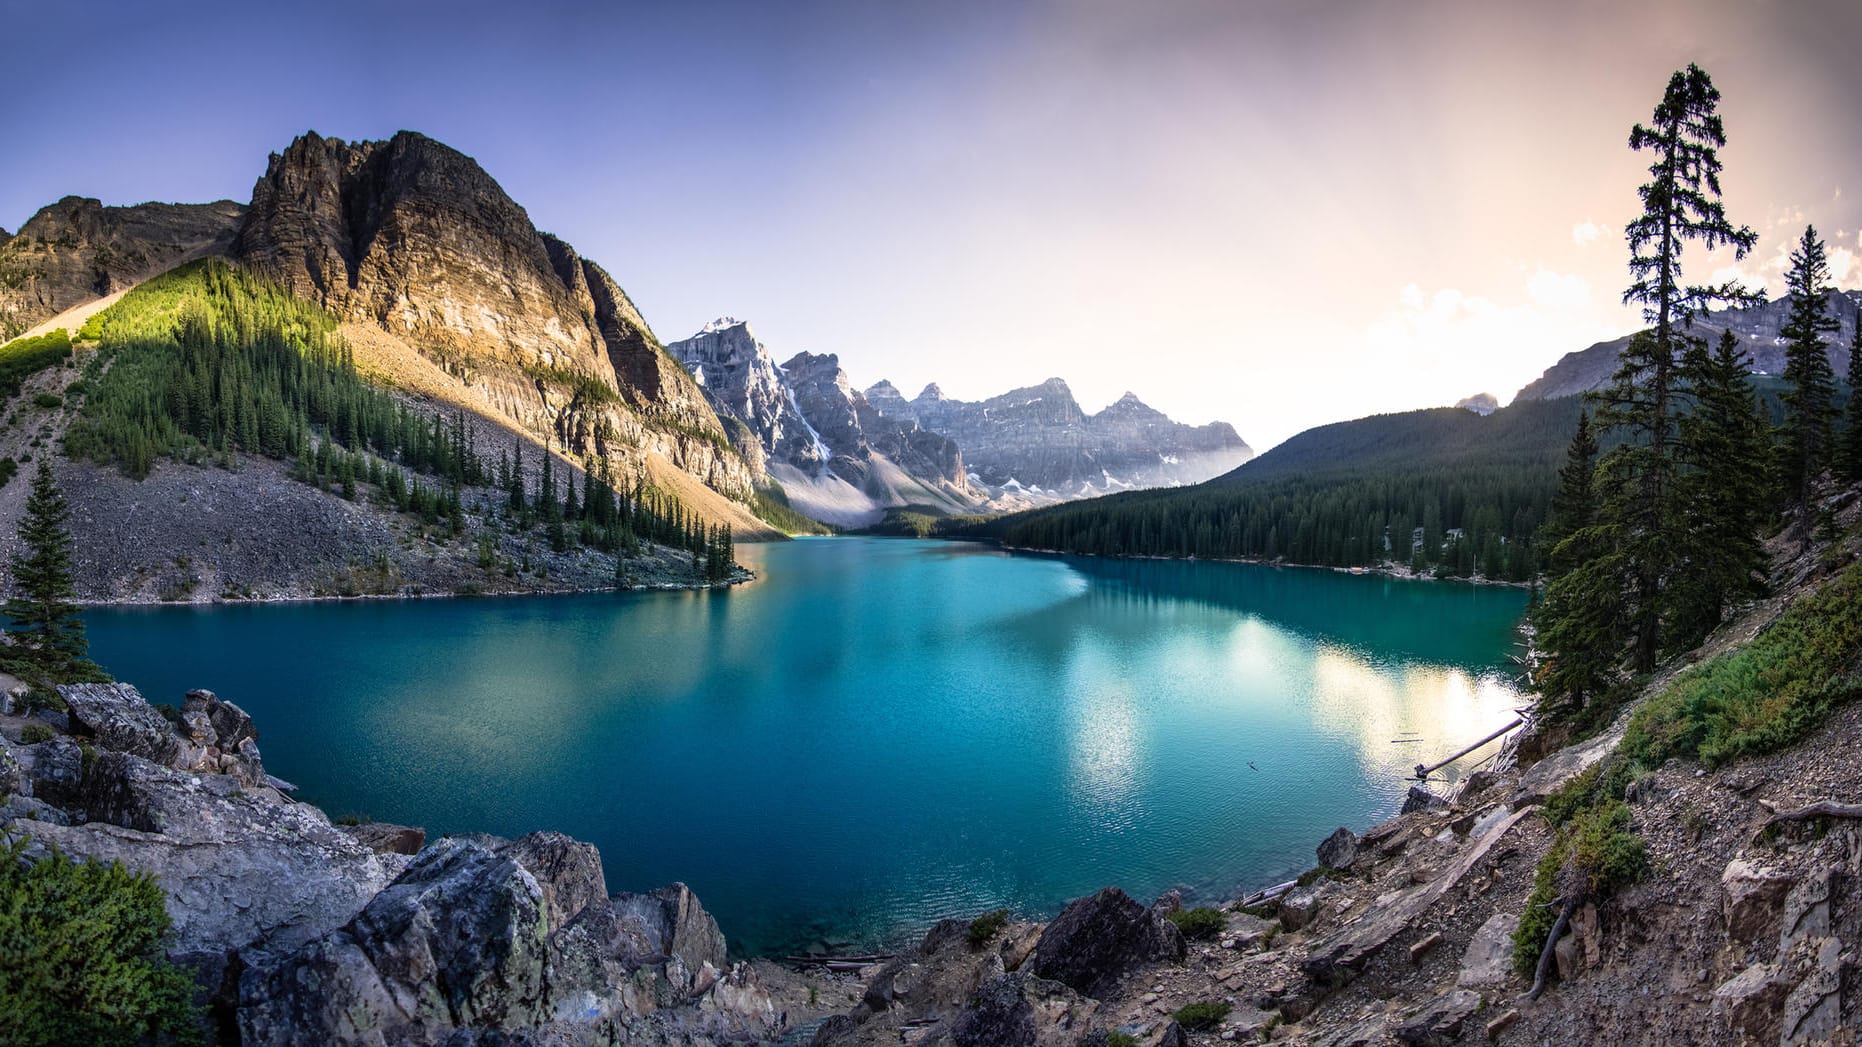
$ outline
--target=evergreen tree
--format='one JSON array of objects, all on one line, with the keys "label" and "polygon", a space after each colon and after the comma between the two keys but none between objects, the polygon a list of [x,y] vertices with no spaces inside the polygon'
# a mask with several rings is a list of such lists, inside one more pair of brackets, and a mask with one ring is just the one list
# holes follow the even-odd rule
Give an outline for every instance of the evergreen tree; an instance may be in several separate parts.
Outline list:
[{"label": "evergreen tree", "polygon": [[1862,482],[1862,315],[1858,315],[1847,370],[1847,383],[1849,387],[1849,397],[1847,405],[1847,428],[1845,436],[1845,459],[1847,476],[1853,482]]},{"label": "evergreen tree", "polygon": [[1673,586],[1669,627],[1674,647],[1692,647],[1721,622],[1730,603],[1759,594],[1767,558],[1757,533],[1769,514],[1768,434],[1748,377],[1751,362],[1733,331],[1724,331],[1713,353],[1695,345],[1684,358],[1683,371],[1696,405],[1679,421],[1680,458],[1685,468],[1678,485],[1682,523],[1689,538]]},{"label": "evergreen tree", "polygon": [[1806,513],[1819,474],[1831,465],[1834,450],[1835,376],[1828,360],[1824,337],[1838,329],[1838,321],[1828,310],[1829,270],[1824,243],[1817,238],[1814,227],[1807,227],[1792,255],[1787,281],[1791,301],[1788,317],[1780,332],[1786,343],[1785,379],[1788,387],[1783,395],[1786,417],[1782,433],[1783,471],[1789,502],[1800,511],[1800,522],[1808,522]]},{"label": "evergreen tree", "polygon": [[1652,668],[1662,648],[1663,587],[1673,571],[1679,540],[1674,502],[1676,391],[1673,372],[1691,317],[1717,303],[1748,301],[1751,295],[1737,285],[1690,286],[1683,283],[1682,252],[1687,241],[1697,241],[1709,250],[1729,245],[1740,258],[1755,244],[1756,234],[1727,220],[1722,203],[1717,149],[1726,143],[1723,123],[1716,111],[1720,96],[1705,72],[1693,64],[1673,75],[1649,125],[1635,124],[1628,141],[1633,151],[1652,150],[1651,180],[1638,189],[1644,212],[1626,227],[1632,280],[1623,301],[1641,305],[1651,329],[1630,342],[1609,385],[1598,396],[1597,420],[1605,427],[1625,430],[1628,442],[1615,453],[1609,480],[1629,489],[1610,491],[1604,504],[1620,516],[1612,522],[1617,541],[1612,555],[1621,555],[1632,587],[1628,602],[1634,667],[1643,672]]},{"label": "evergreen tree", "polygon": [[33,666],[58,680],[93,674],[97,669],[84,658],[87,647],[82,619],[74,602],[75,588],[71,572],[71,539],[67,526],[70,510],[44,458],[40,459],[18,530],[20,549],[11,559],[12,594],[3,607],[15,645]]},{"label": "evergreen tree", "polygon": [[553,455],[546,451],[543,460],[540,484],[536,507],[541,516],[548,522],[560,522],[561,514],[555,484],[553,466]]},{"label": "evergreen tree", "polygon": [[1604,561],[1608,538],[1598,525],[1599,509],[1595,488],[1598,448],[1588,414],[1581,414],[1559,477],[1559,487],[1542,534],[1550,576],[1545,593],[1532,610],[1541,655],[1538,683],[1553,717],[1574,715],[1610,687],[1623,644],[1620,634],[1620,580],[1614,575],[1615,565]]},{"label": "evergreen tree", "polygon": [[521,513],[527,506],[523,474],[522,441],[517,440],[514,447],[514,462],[508,487],[509,505],[512,511]]},{"label": "evergreen tree", "polygon": [[1553,574],[1563,573],[1573,567],[1569,554],[1561,555],[1558,548],[1567,540],[1595,522],[1597,508],[1594,484],[1598,448],[1588,412],[1581,412],[1568,452],[1566,464],[1559,469],[1559,487],[1541,535],[1549,568]]}]

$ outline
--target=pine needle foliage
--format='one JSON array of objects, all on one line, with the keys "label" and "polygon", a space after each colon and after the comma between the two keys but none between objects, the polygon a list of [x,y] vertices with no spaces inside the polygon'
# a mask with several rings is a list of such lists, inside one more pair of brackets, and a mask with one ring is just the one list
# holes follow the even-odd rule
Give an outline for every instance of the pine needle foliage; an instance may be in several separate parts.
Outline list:
[{"label": "pine needle foliage", "polygon": [[190,975],[165,959],[164,944],[171,927],[162,890],[150,876],[133,873],[116,863],[78,862],[55,852],[32,861],[25,856],[26,837],[0,842],[0,1045],[123,1045],[197,1045],[205,1042]]}]

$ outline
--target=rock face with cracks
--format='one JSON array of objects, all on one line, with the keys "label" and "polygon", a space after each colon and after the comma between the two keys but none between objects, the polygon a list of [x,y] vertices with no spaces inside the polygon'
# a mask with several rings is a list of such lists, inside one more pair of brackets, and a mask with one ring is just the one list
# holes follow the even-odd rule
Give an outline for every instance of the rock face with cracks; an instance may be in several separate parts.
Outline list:
[{"label": "rock face with cracks", "polygon": [[731,962],[722,933],[691,891],[678,883],[649,893],[608,896],[597,849],[557,833],[538,832],[513,840],[474,835],[443,838],[421,847],[421,829],[384,825],[381,834],[332,825],[320,809],[291,800],[288,785],[264,774],[252,721],[239,707],[205,691],[190,692],[171,721],[127,684],[62,686],[72,734],[26,746],[0,734],[0,831],[28,836],[31,857],[55,848],[74,857],[113,861],[156,876],[175,926],[169,955],[194,970],[227,1029],[248,1044],[616,1043],[683,1044],[765,1040],[780,1032],[789,1018],[754,965]]}]

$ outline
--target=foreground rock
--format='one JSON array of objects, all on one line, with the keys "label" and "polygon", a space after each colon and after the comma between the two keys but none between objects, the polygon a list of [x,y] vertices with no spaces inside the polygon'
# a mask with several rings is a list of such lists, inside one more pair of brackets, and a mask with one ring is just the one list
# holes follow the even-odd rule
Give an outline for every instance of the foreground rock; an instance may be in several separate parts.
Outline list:
[{"label": "foreground rock", "polygon": [[478,835],[446,838],[421,847],[424,832],[404,826],[335,826],[314,806],[295,802],[262,769],[253,722],[236,706],[204,691],[191,692],[171,720],[127,684],[62,686],[73,735],[23,746],[0,736],[0,829],[28,835],[34,855],[51,848],[156,874],[175,925],[170,956],[191,967],[242,1042],[254,1044],[673,1043],[770,1040],[790,1019],[754,966],[729,961],[724,936],[690,890],[676,884],[648,894],[608,895],[597,849],[556,833],[534,833],[514,841]]}]

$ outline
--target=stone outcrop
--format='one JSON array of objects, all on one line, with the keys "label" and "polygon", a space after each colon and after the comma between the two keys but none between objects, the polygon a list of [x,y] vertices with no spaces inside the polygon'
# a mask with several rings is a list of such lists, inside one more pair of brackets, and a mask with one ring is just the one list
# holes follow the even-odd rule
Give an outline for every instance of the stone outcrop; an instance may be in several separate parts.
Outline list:
[{"label": "stone outcrop", "polygon": [[227,200],[209,204],[150,203],[108,208],[95,199],[69,196],[39,210],[12,238],[0,237],[0,342],[72,308],[114,293],[187,260],[225,249],[235,234],[246,208]]},{"label": "stone outcrop", "polygon": [[[526,213],[471,158],[419,134],[403,131],[387,141],[350,143],[307,133],[271,159],[231,249],[233,256],[354,323],[376,329],[414,348],[458,384],[449,398],[507,421],[570,454],[609,458],[622,478],[646,476],[647,456],[657,453],[723,495],[746,501],[761,475],[728,447],[726,431],[690,374],[665,351],[627,295],[607,272],[563,241],[535,229]],[[371,350],[364,338],[357,351],[366,364]]]}]

